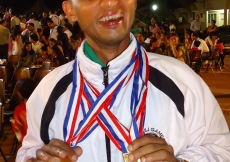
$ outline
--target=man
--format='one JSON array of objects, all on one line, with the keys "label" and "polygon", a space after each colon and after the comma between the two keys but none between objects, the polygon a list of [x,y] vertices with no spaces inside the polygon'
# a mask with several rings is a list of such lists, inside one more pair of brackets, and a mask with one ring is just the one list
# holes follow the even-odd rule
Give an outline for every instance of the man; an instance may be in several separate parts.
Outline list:
[{"label": "man", "polygon": [[0,20],[0,59],[7,59],[8,51],[8,39],[10,35],[10,31],[9,30],[6,26],[7,25],[6,20],[2,19],[4,20]]},{"label": "man", "polygon": [[51,10],[53,11],[50,11],[50,16],[49,17],[53,22],[55,26],[59,26],[60,24],[60,20],[58,16],[56,15],[55,10]]},{"label": "man", "polygon": [[194,46],[194,41],[197,40],[201,42],[200,47],[199,45],[198,49],[201,50],[201,58],[204,59],[208,58],[210,56],[209,49],[206,43],[203,39],[199,38],[199,34],[197,32],[193,32],[195,33],[192,33],[192,38],[193,42],[191,46],[191,50]]},{"label": "man", "polygon": [[230,161],[230,136],[226,121],[215,99],[201,78],[185,65],[172,58],[145,52],[136,41],[134,36],[129,31],[135,18],[136,0],[102,0],[96,1],[71,0],[63,2],[63,10],[72,21],[78,21],[87,38],[81,44],[77,52],[76,60],[55,69],[43,79],[30,97],[27,103],[27,115],[28,129],[21,148],[18,152],[16,162],[57,161],[61,159],[74,162],[133,162],[139,159],[143,162],[164,161],[174,162],[179,161],[202,161],[206,162],[215,161]]},{"label": "man", "polygon": [[190,29],[194,32],[198,32],[202,29],[201,28],[200,15],[197,15],[195,20],[191,23]]},{"label": "man", "polygon": [[63,26],[64,32],[65,33],[67,34],[69,41],[70,39],[70,38],[72,35],[72,33],[69,29],[69,24],[68,26],[67,24]]},{"label": "man", "polygon": [[20,25],[20,20],[17,15],[16,15],[14,11],[12,11],[11,14],[12,18],[11,16],[11,31],[13,31],[14,26],[19,25]]},{"label": "man", "polygon": [[51,18],[48,17],[46,12],[43,12],[42,15],[42,17],[40,21],[40,25],[45,25],[43,26],[47,27],[47,21]]},{"label": "man", "polygon": [[147,50],[149,46],[150,45],[145,42],[144,34],[142,32],[137,35],[137,40],[141,46]]},{"label": "man", "polygon": [[34,24],[32,23],[28,23],[27,25],[27,29],[25,30],[21,33],[23,39],[23,43],[24,42],[30,41],[30,35],[35,34],[38,36],[39,39],[39,35],[37,31],[35,31]]},{"label": "man", "polygon": [[37,56],[41,55],[41,48],[43,45],[39,40],[37,34],[33,34],[31,35],[30,36],[30,41],[32,44],[32,48],[34,51],[36,55]]},{"label": "man", "polygon": [[200,38],[199,37],[197,32],[193,32],[192,34],[192,38],[193,42],[191,46],[191,50],[192,49],[195,47],[194,44],[195,41],[200,41],[200,45],[199,45],[198,49],[201,50],[201,54],[200,58],[197,63],[196,66],[196,70],[195,68],[196,73],[200,74],[198,73],[200,73],[200,69],[202,62],[202,61],[207,60],[203,63],[207,63],[209,61],[207,61],[210,56],[210,51],[208,46],[204,40]]},{"label": "man", "polygon": [[58,33],[57,30],[58,25],[57,27],[52,20],[48,20],[47,23],[48,27],[50,28],[50,32],[49,39],[51,38],[55,38],[53,39],[57,40]]}]

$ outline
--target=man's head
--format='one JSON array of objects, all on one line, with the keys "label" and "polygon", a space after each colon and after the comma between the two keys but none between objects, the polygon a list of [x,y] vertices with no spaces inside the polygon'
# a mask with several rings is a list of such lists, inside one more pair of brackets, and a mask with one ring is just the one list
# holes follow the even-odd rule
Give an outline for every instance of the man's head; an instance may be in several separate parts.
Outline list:
[{"label": "man's head", "polygon": [[137,41],[140,43],[143,43],[145,39],[143,33],[139,33],[137,37]]},{"label": "man's head", "polygon": [[21,22],[25,24],[26,22],[26,17],[22,17],[21,20]]},{"label": "man's head", "polygon": [[156,48],[160,46],[159,42],[157,38],[153,37],[150,42],[150,46],[153,48]]},{"label": "man's head", "polygon": [[155,18],[151,18],[151,24],[155,24],[156,20],[155,22]]},{"label": "man's head", "polygon": [[43,12],[42,15],[43,18],[47,18],[47,13],[45,12]]},{"label": "man's head", "polygon": [[5,28],[7,24],[6,21],[7,20],[2,19],[1,21],[0,19],[0,25],[4,26]]},{"label": "man's head", "polygon": [[200,19],[200,15],[197,15],[196,17],[196,21],[199,21]]},{"label": "man's head", "polygon": [[28,23],[27,25],[27,29],[30,31],[34,31],[34,24],[32,23]]},{"label": "man's head", "polygon": [[33,43],[35,43],[39,40],[37,34],[33,34],[31,35],[30,36],[32,44]]},{"label": "man's head", "polygon": [[197,32],[193,32],[192,36],[192,40],[196,40],[200,37],[199,36]]},{"label": "man's head", "polygon": [[126,38],[129,37],[129,32],[135,18],[136,0],[114,0],[110,1],[106,0],[95,1],[75,0],[71,0],[63,2],[63,9],[69,19],[73,22],[78,21],[81,28],[85,34],[88,42],[92,42],[106,46],[110,45],[119,44]]},{"label": "man's head", "polygon": [[52,29],[54,26],[54,24],[52,20],[50,18],[47,22],[47,26]]},{"label": "man's head", "polygon": [[195,40],[194,42],[194,46],[198,48],[200,46],[201,42],[199,40]]}]

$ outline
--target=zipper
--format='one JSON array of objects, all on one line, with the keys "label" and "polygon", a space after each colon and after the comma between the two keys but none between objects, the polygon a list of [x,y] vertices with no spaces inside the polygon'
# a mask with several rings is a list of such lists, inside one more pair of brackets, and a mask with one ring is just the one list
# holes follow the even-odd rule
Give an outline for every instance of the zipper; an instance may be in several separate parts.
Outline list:
[{"label": "zipper", "polygon": [[[110,141],[109,137],[105,134],[106,148],[107,158],[107,162],[111,162],[111,152]],[[105,87],[106,88],[107,87],[109,83],[108,82],[108,73],[109,65],[105,66],[107,67],[103,67],[101,68],[103,72],[103,83],[102,83]]]}]

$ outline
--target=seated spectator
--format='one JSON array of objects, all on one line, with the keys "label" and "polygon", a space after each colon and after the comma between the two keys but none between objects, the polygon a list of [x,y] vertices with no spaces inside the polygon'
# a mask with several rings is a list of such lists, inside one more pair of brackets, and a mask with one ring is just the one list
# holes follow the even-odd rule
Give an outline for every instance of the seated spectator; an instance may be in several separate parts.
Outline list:
[{"label": "seated spectator", "polygon": [[30,34],[30,41],[32,44],[32,48],[34,51],[36,56],[37,55],[41,55],[41,48],[43,45],[39,40],[37,35],[36,34],[32,34],[31,36]]},{"label": "seated spectator", "polygon": [[52,56],[50,55],[48,55],[47,51],[47,47],[46,46],[42,46],[41,49],[41,55],[37,55],[36,64],[42,65],[42,64],[44,61],[49,62],[51,62],[52,58]]},{"label": "seated spectator", "polygon": [[32,67],[30,66],[34,65],[36,56],[35,57],[35,53],[33,49],[32,48],[32,43],[30,42],[26,42],[22,50],[22,53],[21,53],[18,65],[18,67]]},{"label": "seated spectator", "polygon": [[35,80],[31,79],[24,79],[19,81],[20,83],[18,87],[18,91],[17,92],[19,96],[23,99],[23,102],[20,104],[15,108],[13,117],[12,122],[12,128],[14,131],[16,135],[19,142],[21,143],[27,132],[27,128],[26,111],[26,103],[28,99],[36,87],[37,86],[37,82]]},{"label": "seated spectator", "polygon": [[41,36],[41,40],[40,38],[41,43],[45,46],[49,46],[49,42],[47,38],[46,40],[46,36],[44,34]]},{"label": "seated spectator", "polygon": [[161,33],[160,38],[160,42],[161,40],[160,46],[163,52],[165,51],[165,50],[169,45],[169,41],[167,37],[167,34],[165,33]]},{"label": "seated spectator", "polygon": [[205,40],[206,43],[209,48],[210,52],[210,56],[214,51],[214,47],[215,48],[217,41],[217,37],[218,39],[217,34],[218,33],[211,33]]},{"label": "seated spectator", "polygon": [[150,46],[147,51],[150,52],[158,54],[162,54],[163,53],[161,47],[160,49],[160,45],[157,38],[153,37],[155,38],[152,38],[150,42]]},{"label": "seated spectator", "polygon": [[61,46],[57,44],[57,40],[56,40],[52,38],[50,39],[49,40],[49,45],[47,46],[47,50],[49,55],[52,54],[52,46],[57,45],[57,46],[60,50],[63,55],[64,55],[62,46]]},{"label": "seated spectator", "polygon": [[183,62],[186,62],[187,61],[186,52],[185,46],[183,44],[179,43],[179,36],[178,38],[177,34],[173,33],[171,33],[169,37],[169,45],[166,49],[164,53],[165,53],[165,55],[176,58],[177,59]]},{"label": "seated spectator", "polygon": [[156,25],[154,29],[152,31],[153,34],[160,33],[164,32],[164,29],[161,27],[159,22],[158,22],[154,25]]},{"label": "seated spectator", "polygon": [[56,45],[52,46],[51,51],[52,49],[52,57],[53,61],[52,59],[53,67],[57,67],[62,65],[68,62],[68,59],[65,57],[64,56],[61,51],[58,47],[59,46]]},{"label": "seated spectator", "polygon": [[205,59],[209,58],[210,55],[208,46],[207,46],[206,42],[202,39],[200,39],[197,32],[195,32],[192,34],[192,38],[193,42],[191,46],[191,50],[194,46],[194,44],[195,40],[199,40],[201,44],[200,45],[198,48],[200,51],[201,49],[201,59]]},{"label": "seated spectator", "polygon": [[194,46],[193,46],[192,50],[199,50],[198,46],[199,47],[201,43],[199,40],[195,40],[194,42]]},{"label": "seated spectator", "polygon": [[144,34],[143,33],[139,33],[137,37],[137,40],[143,48],[147,49],[148,48],[148,44],[146,43],[145,43],[144,39],[145,41]]},{"label": "seated spectator", "polygon": [[189,32],[185,30],[184,33],[184,44],[187,50],[191,49],[192,41],[190,32]]},{"label": "seated spectator", "polygon": [[147,36],[148,34],[148,36],[146,40],[145,39],[145,43],[150,44],[151,39],[155,36],[154,35],[152,32],[148,32]]}]

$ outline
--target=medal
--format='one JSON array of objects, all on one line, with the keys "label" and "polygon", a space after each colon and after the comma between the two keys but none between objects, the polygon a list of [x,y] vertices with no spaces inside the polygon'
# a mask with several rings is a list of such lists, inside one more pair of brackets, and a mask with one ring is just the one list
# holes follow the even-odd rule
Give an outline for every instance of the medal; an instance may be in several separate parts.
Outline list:
[{"label": "medal", "polygon": [[[73,87],[64,123],[64,137],[66,142],[74,149],[78,144],[84,140],[99,126],[103,129],[106,134],[118,149],[123,153],[124,161],[129,162],[128,157],[128,152],[127,148],[130,143],[134,140],[144,135],[143,126],[144,126],[145,112],[149,68],[147,55],[137,42],[137,47],[133,54],[129,64],[125,67],[122,71],[101,93],[92,85],[88,81],[84,79],[82,75],[77,61],[74,63],[73,78]],[[112,108],[115,101],[120,91],[128,87],[127,84],[132,85],[132,90],[130,96],[130,112],[132,119],[131,125],[126,128],[114,115],[110,110]],[[78,114],[82,112],[83,115],[83,119],[79,119]],[[76,107],[73,107],[74,103],[76,103]],[[76,93],[77,97],[75,98]]]},{"label": "medal", "polygon": [[[124,162],[130,162],[128,158],[129,153],[127,153],[123,154],[123,156]],[[137,162],[140,162],[140,159],[138,159]]]}]

